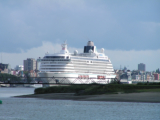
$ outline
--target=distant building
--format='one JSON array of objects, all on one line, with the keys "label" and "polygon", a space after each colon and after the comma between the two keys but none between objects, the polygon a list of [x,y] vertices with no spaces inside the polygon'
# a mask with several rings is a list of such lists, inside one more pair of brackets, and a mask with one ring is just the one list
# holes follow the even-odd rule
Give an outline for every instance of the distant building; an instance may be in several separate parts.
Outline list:
[{"label": "distant building", "polygon": [[41,60],[40,56],[37,60],[37,70],[39,70],[41,61]]},{"label": "distant building", "polygon": [[35,59],[33,58],[27,58],[27,60],[24,60],[24,71],[29,71],[38,69],[37,68],[37,63]]},{"label": "distant building", "polygon": [[10,74],[11,73],[11,69],[9,64],[4,64],[0,63],[0,73],[6,73]]},{"label": "distant building", "polygon": [[11,70],[11,75],[15,75],[16,76],[17,75],[17,71],[13,70]]},{"label": "distant building", "polygon": [[142,63],[141,63],[139,64],[138,65],[138,70],[141,71],[146,71],[146,65]]},{"label": "distant building", "polygon": [[159,80],[159,74],[154,74],[154,80]]},{"label": "distant building", "polygon": [[136,80],[140,80],[141,79],[141,75],[134,75],[136,74],[132,75],[132,79]]},{"label": "distant building", "polygon": [[15,70],[19,71],[23,71],[24,70],[24,66],[22,65],[17,65],[15,69]]},{"label": "distant building", "polygon": [[125,66],[123,70],[125,72],[127,72],[127,68]]},{"label": "distant building", "polygon": [[31,70],[30,72],[29,70],[29,76],[32,77],[37,77],[37,73],[35,71]]}]

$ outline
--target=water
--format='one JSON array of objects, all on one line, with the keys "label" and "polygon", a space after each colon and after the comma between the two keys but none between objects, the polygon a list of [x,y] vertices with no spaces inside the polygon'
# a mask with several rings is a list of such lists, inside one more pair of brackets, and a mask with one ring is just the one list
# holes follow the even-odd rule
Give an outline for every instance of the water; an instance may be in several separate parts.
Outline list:
[{"label": "water", "polygon": [[34,90],[33,88],[0,88],[0,98],[3,102],[4,103],[0,105],[0,120],[44,120],[48,119],[57,120],[159,120],[160,118],[160,103],[146,103],[124,102],[104,102],[86,101],[82,101],[60,100],[48,100],[44,99],[28,98],[13,98],[9,96],[13,96],[23,94],[32,94]]}]

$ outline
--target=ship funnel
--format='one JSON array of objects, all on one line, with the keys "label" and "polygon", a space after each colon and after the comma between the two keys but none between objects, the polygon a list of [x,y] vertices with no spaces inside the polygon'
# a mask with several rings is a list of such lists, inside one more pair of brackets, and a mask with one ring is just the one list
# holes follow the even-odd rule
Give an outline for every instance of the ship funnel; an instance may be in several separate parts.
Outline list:
[{"label": "ship funnel", "polygon": [[[84,46],[84,53],[93,53],[97,51],[95,50],[96,48],[96,46],[94,46],[94,43],[92,41],[88,41],[87,46]],[[92,51],[93,52],[90,51],[91,49]]]},{"label": "ship funnel", "polygon": [[94,46],[94,43],[92,41],[88,41],[87,46]]}]

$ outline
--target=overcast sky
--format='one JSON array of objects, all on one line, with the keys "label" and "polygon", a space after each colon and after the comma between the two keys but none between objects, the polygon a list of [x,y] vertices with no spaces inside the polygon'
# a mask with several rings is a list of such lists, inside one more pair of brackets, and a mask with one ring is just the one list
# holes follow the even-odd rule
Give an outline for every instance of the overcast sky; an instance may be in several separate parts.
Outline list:
[{"label": "overcast sky", "polygon": [[146,68],[149,72],[155,70],[160,67],[160,0],[0,0],[0,44],[1,60],[0,62],[8,64],[9,63],[13,69],[17,65],[22,65],[24,59],[30,58],[34,58],[43,57],[48,50],[51,54],[52,52],[61,50],[60,45],[66,39],[70,52],[76,49],[82,51],[83,47],[87,42],[89,40],[93,41],[98,48],[104,48],[106,54],[111,60],[115,69],[118,69],[125,66],[132,70],[134,69],[136,70],[139,63],[143,63],[146,64]]}]

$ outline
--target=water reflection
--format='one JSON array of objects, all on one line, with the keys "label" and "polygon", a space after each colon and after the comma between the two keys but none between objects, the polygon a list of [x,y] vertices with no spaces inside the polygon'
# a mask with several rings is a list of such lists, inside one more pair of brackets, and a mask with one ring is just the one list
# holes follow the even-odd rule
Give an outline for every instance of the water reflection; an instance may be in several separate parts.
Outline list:
[{"label": "water reflection", "polygon": [[27,88],[23,87],[19,88],[13,87],[14,88],[10,87],[0,87],[0,98],[3,97],[11,97],[20,95],[33,94],[34,94],[34,89],[36,88]]}]

